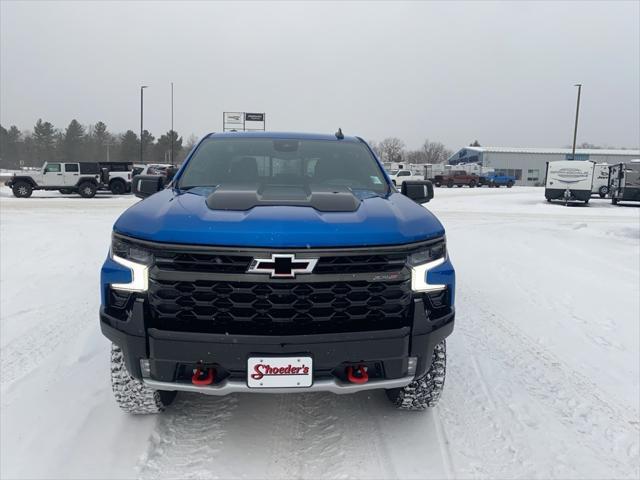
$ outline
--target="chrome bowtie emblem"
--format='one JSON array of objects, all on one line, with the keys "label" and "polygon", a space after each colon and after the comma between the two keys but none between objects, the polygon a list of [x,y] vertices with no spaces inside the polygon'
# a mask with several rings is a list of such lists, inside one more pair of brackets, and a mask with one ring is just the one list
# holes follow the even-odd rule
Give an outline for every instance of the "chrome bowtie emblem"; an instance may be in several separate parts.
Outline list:
[{"label": "chrome bowtie emblem", "polygon": [[247,273],[251,273],[270,274],[271,278],[293,278],[298,274],[310,274],[316,266],[318,259],[296,259],[295,255],[291,254],[272,254],[270,259],[253,258]]}]

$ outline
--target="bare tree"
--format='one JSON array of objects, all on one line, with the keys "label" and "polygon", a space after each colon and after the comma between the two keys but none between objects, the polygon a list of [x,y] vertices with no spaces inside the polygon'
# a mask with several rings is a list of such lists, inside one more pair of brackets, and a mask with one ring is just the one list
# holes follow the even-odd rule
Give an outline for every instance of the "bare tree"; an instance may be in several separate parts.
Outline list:
[{"label": "bare tree", "polygon": [[441,142],[432,142],[427,139],[424,143],[422,147],[422,151],[424,152],[425,159],[425,163],[429,163],[433,164],[438,163],[445,163],[453,153],[452,151],[447,149]]},{"label": "bare tree", "polygon": [[406,152],[405,157],[405,162],[412,164],[420,164],[427,163],[426,158],[426,153],[422,150],[411,150]]},{"label": "bare tree", "polygon": [[377,142],[373,140],[370,140],[367,142],[370,147],[378,157],[381,157],[381,154],[378,143]]},{"label": "bare tree", "polygon": [[403,141],[396,137],[388,137],[381,141],[378,145],[378,149],[379,153],[384,161],[391,162],[398,162],[402,160],[403,153],[405,145]]}]

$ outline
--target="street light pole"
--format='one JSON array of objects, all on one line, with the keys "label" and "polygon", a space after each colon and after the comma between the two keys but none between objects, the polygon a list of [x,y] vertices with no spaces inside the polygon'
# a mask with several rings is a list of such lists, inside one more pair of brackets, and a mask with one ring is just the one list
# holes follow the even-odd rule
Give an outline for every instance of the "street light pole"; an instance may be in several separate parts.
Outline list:
[{"label": "street light pole", "polygon": [[582,84],[575,84],[574,86],[578,86],[577,102],[575,120],[574,135],[573,139],[572,156],[572,160],[575,160],[575,156],[576,144],[578,124],[579,112],[580,104],[581,90]]},{"label": "street light pole", "polygon": [[173,167],[174,163],[174,99],[173,86],[173,82],[171,82],[171,155],[170,153],[171,160],[171,164]]},{"label": "street light pole", "polygon": [[144,98],[143,94],[144,90],[148,86],[141,86],[140,89],[140,103],[141,101],[140,110],[140,164],[144,163],[143,160],[143,148],[144,150],[143,141],[143,106]]}]

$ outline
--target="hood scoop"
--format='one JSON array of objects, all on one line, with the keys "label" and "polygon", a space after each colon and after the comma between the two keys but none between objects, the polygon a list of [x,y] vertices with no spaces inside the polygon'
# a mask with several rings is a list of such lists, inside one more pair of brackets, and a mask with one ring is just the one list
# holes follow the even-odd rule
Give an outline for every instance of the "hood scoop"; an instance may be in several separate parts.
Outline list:
[{"label": "hood scoop", "polygon": [[219,187],[207,197],[206,204],[210,210],[246,211],[258,206],[290,206],[311,207],[320,212],[355,212],[362,202],[346,187],[337,187],[331,188],[316,186],[305,187],[299,186],[284,186],[272,185],[264,186],[256,190],[255,186],[225,185]]}]

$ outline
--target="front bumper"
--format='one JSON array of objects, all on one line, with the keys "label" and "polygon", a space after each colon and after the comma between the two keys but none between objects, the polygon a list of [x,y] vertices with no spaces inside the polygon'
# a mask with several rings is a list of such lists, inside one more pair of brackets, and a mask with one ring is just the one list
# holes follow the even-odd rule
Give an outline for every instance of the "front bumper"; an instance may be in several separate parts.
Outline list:
[{"label": "front bumper", "polygon": [[[124,323],[101,309],[100,316],[102,333],[122,349],[128,371],[154,389],[165,390],[195,391],[211,395],[224,395],[237,392],[269,392],[273,393],[311,391],[323,391],[341,394],[364,390],[400,388],[409,384],[413,379],[425,374],[431,364],[434,347],[453,331],[455,311],[444,317],[438,318],[437,323],[430,321],[420,299],[414,299],[413,326],[395,329],[346,333],[282,336],[208,334],[159,330],[154,328],[144,329],[144,301],[137,300],[132,317]],[[252,389],[247,386],[246,377],[247,358],[251,356],[290,356],[304,353],[314,358],[314,381],[312,386],[306,388]],[[221,374],[212,386],[193,386],[187,379],[190,370],[198,364],[215,367]],[[350,384],[343,374],[347,365],[366,364],[371,373],[369,382],[364,384]],[[140,360],[149,360],[149,372],[143,375]],[[416,357],[417,363],[414,373],[409,370],[409,357]]]}]

